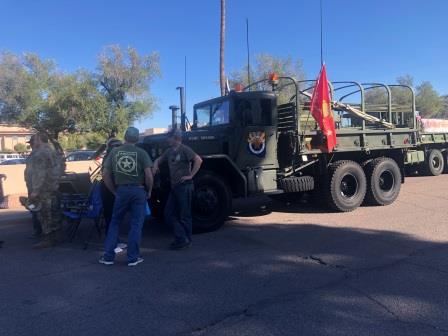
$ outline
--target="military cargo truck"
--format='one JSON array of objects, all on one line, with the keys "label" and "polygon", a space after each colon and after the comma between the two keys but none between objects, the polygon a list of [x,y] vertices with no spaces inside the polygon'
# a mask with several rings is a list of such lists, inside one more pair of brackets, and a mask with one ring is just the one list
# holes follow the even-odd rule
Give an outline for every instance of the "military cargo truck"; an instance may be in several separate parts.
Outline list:
[{"label": "military cargo truck", "polygon": [[420,174],[433,176],[437,176],[443,173],[448,173],[448,120],[438,119],[427,119],[417,118],[417,124],[419,128],[418,139],[418,144],[415,150],[410,150],[407,154],[405,161],[408,172],[413,172],[418,171]]},{"label": "military cargo truck", "polygon": [[[424,158],[419,147],[422,141],[416,119],[414,92],[411,87],[400,85],[386,85],[378,83],[332,82],[330,88],[337,140],[337,146],[330,154],[321,149],[326,140],[310,112],[311,93],[315,84],[314,80],[298,81],[293,78],[273,76],[237,91],[231,91],[225,96],[214,98],[194,105],[193,120],[189,130],[184,132],[183,141],[202,157],[203,165],[194,180],[193,217],[195,231],[211,231],[219,228],[231,210],[233,197],[248,197],[262,194],[293,200],[309,192],[318,203],[324,204],[334,211],[352,211],[364,203],[381,206],[393,203],[398,196],[405,177],[404,171],[407,164],[421,164]],[[161,215],[168,191],[167,168],[163,168],[151,200],[154,215]],[[167,146],[164,135],[152,135],[144,138],[142,145],[153,159],[157,158]],[[383,90],[387,98],[383,104],[370,104],[365,98],[370,90]],[[397,89],[408,92],[408,98],[397,103],[393,96]],[[188,128],[182,123],[181,128]]]}]

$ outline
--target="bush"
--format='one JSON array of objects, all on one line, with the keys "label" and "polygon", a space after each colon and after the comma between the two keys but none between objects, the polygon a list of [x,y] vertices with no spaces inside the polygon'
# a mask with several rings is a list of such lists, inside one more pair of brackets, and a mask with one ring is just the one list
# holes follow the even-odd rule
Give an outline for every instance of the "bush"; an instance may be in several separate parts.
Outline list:
[{"label": "bush", "polygon": [[14,146],[14,150],[19,153],[23,153],[27,151],[27,147],[26,145],[22,143],[19,143]]}]

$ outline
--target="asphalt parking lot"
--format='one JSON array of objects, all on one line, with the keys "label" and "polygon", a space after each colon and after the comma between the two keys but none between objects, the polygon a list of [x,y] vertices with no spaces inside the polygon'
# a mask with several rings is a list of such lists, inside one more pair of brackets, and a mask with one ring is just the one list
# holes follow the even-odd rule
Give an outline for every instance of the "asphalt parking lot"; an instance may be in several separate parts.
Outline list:
[{"label": "asphalt parking lot", "polygon": [[82,249],[83,230],[74,242],[43,251],[31,250],[31,222],[20,213],[0,213],[0,239],[5,241],[0,253],[0,335],[233,335],[448,335],[448,174],[437,177],[416,177],[408,178],[397,201],[389,207],[363,207],[352,213],[329,213],[305,204],[289,205],[262,198],[236,202],[234,215],[219,232],[194,236],[193,248],[182,251],[167,250],[171,238],[168,231],[150,222],[146,227],[142,247],[145,262],[134,268],[128,268],[122,255],[114,266],[108,267],[96,263],[101,253],[99,241],[91,244],[86,251]]}]

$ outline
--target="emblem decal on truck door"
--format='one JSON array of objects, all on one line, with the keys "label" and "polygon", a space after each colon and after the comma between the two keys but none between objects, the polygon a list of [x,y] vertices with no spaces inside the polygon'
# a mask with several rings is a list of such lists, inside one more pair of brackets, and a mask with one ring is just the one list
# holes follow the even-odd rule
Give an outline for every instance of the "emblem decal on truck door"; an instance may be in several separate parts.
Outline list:
[{"label": "emblem decal on truck door", "polygon": [[263,157],[265,157],[264,156],[266,152],[266,141],[265,132],[261,131],[258,131],[254,132],[249,132],[247,142],[248,140],[248,148],[251,153],[258,156]]}]

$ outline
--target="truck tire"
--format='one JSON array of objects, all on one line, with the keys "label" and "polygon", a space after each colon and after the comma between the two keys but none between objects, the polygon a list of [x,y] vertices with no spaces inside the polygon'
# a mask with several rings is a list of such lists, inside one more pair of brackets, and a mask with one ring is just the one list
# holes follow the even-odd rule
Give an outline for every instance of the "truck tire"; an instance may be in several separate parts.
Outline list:
[{"label": "truck tire", "polygon": [[162,220],[164,219],[164,210],[166,203],[167,199],[167,195],[165,195],[165,193],[153,191],[149,202],[149,206],[151,210],[151,216],[152,216],[157,219]]},{"label": "truck tire", "polygon": [[294,176],[290,177],[284,178],[279,181],[280,187],[286,193],[294,193],[301,192],[310,191],[314,189],[314,178],[311,176],[303,176],[295,177],[297,176]]},{"label": "truck tire", "polygon": [[419,172],[425,175],[432,176],[436,176],[440,175],[444,171],[445,159],[441,151],[437,149],[432,149],[429,153]]},{"label": "truck tire", "polygon": [[381,206],[388,205],[394,202],[400,193],[401,185],[401,178],[402,178],[400,169],[398,165],[393,159],[384,157],[374,159],[365,166],[365,172],[367,179],[367,190],[365,199],[365,203],[371,205],[379,205]]},{"label": "truck tire", "polygon": [[448,150],[443,153],[444,157],[444,168],[443,172],[444,174],[448,174]]},{"label": "truck tire", "polygon": [[193,230],[196,233],[201,233],[214,231],[218,229],[224,224],[225,220],[230,212],[232,207],[232,194],[228,185],[223,179],[223,178],[213,172],[203,171],[194,179],[194,190],[192,204]]},{"label": "truck tire", "polygon": [[330,165],[329,172],[329,182],[326,188],[326,197],[329,207],[337,211],[344,212],[352,211],[359,207],[363,201],[366,193],[366,177],[364,171],[358,163],[348,160],[341,161],[338,161]]}]

